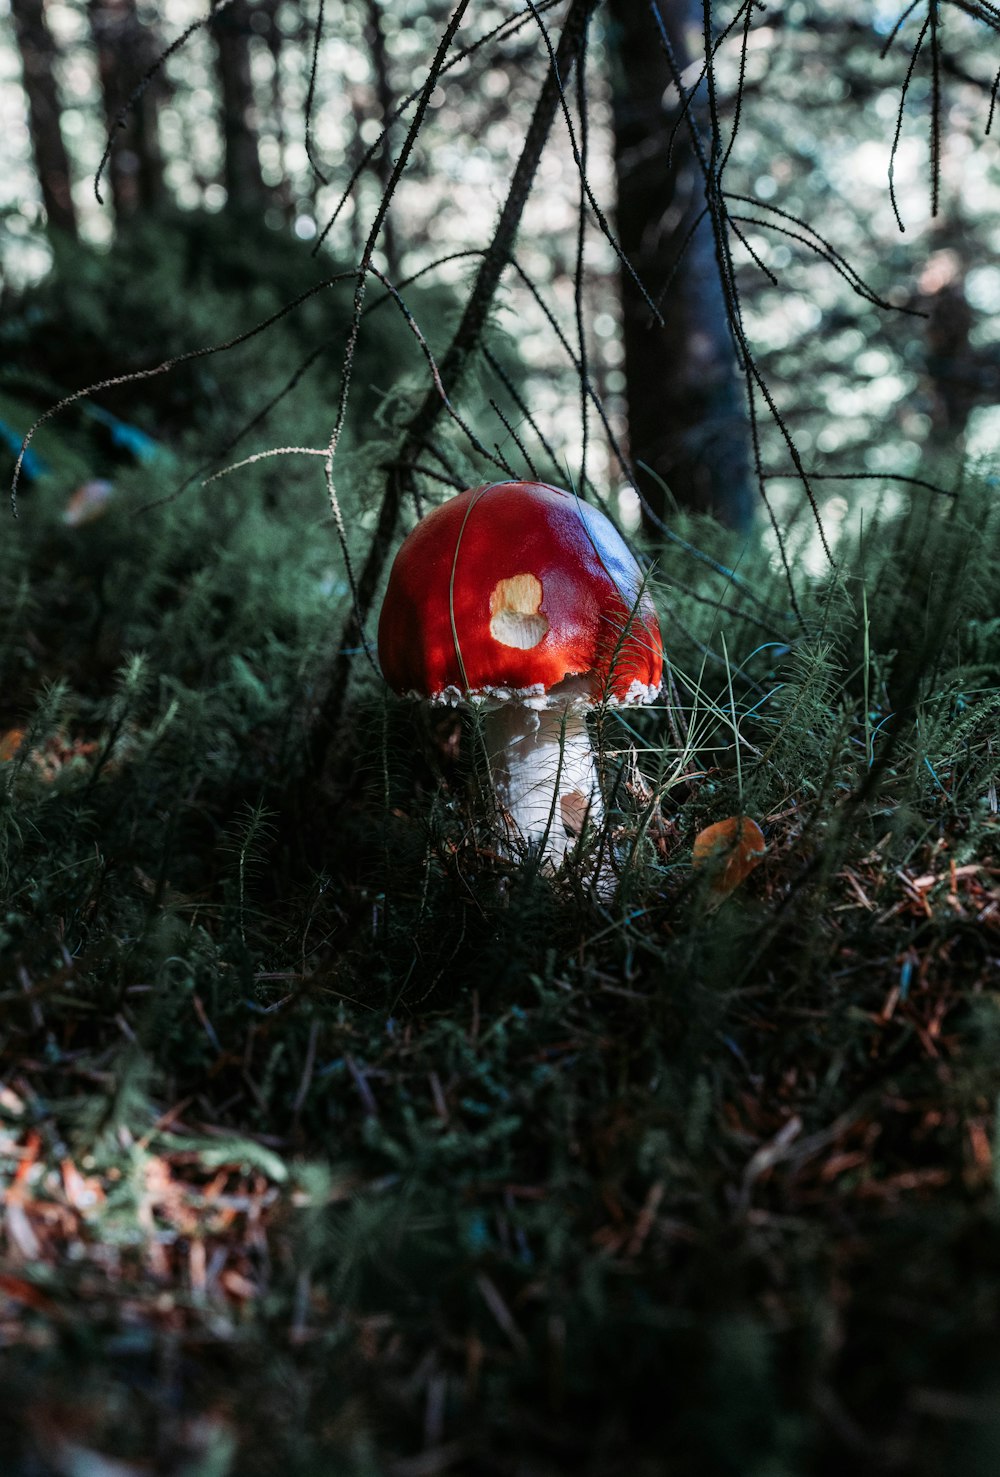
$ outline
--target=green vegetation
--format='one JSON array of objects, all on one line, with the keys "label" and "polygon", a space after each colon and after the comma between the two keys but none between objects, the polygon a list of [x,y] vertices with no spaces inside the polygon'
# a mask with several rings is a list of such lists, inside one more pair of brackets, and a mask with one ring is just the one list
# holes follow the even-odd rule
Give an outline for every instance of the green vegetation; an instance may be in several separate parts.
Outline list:
[{"label": "green vegetation", "polygon": [[[573,870],[558,885],[477,845],[469,728],[388,698],[360,656],[350,725],[321,787],[303,772],[307,736],[346,613],[344,575],[314,465],[277,458],[163,502],[295,368],[290,319],[261,355],[238,349],[224,382],[160,380],[111,407],[174,450],[141,464],[71,410],[38,433],[40,472],[0,545],[0,1174],[5,1196],[0,1305],[0,1446],[3,1474],[328,1474],[733,1475],[877,1472],[993,1474],[1000,1451],[1000,1232],[991,1144],[1000,1077],[1000,905],[996,784],[1000,627],[994,608],[1000,520],[985,477],[969,474],[954,498],[915,489],[907,511],[842,542],[826,575],[797,578],[798,618],[779,568],[705,522],[674,525],[736,575],[665,547],[653,575],[672,670],[662,708],[600,719],[621,887],[614,902],[595,902]],[[690,862],[696,833],[741,812],[761,823],[769,853],[727,898]],[[337,355],[267,420],[270,444],[322,444],[336,390]],[[42,380],[66,381],[35,340],[2,387],[2,419],[23,429]],[[111,472],[116,490],[103,517],[73,528],[61,516],[76,482]],[[181,347],[227,333],[206,282],[188,289]],[[371,448],[345,461],[340,487],[353,538],[370,500]],[[240,327],[272,311],[276,303],[230,301]],[[376,364],[360,369],[358,391],[379,405]],[[16,321],[29,339],[51,286]]]}]

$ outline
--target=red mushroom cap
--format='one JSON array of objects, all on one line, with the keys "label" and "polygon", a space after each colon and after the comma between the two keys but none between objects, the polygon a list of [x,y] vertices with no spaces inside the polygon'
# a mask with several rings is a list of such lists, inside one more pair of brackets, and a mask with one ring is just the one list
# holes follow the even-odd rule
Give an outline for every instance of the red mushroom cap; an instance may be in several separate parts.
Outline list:
[{"label": "red mushroom cap", "polygon": [[537,482],[506,482],[469,489],[433,510],[411,531],[398,552],[390,576],[379,624],[379,655],[386,681],[398,692],[439,700],[503,698],[537,701],[568,678],[584,678],[587,698],[627,704],[653,700],[662,677],[662,639],[654,606],[642,586],[642,573],[627,546],[605,514],[565,491]]}]

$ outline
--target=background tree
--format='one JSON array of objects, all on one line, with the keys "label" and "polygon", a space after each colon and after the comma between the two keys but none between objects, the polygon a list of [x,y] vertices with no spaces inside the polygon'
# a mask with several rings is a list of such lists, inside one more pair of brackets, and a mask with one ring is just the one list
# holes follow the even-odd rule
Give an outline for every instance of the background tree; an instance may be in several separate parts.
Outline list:
[{"label": "background tree", "polygon": [[[615,218],[621,246],[651,298],[663,308],[663,321],[657,323],[634,278],[622,273],[623,324],[630,452],[643,497],[657,520],[669,513],[663,483],[681,506],[713,513],[734,527],[749,527],[758,503],[749,478],[750,449],[744,385],[737,372],[732,335],[726,314],[712,225],[706,214],[703,183],[681,115],[682,98],[678,95],[649,6],[642,0],[611,0],[607,31],[612,83],[616,193]],[[686,78],[692,72],[692,38],[703,32],[702,0],[677,0],[661,8],[673,51]]]},{"label": "background tree", "polygon": [[[639,465],[653,466],[683,506],[739,504],[726,515],[739,524],[748,509],[746,394],[724,318],[717,241],[706,220],[688,237],[703,198],[687,123],[711,130],[705,83],[699,84],[705,25],[697,2],[655,9],[618,0],[594,13],[584,91],[565,97],[597,187],[595,199],[622,237],[623,268],[588,202],[583,208],[583,254],[577,263],[578,169],[560,107],[542,154],[543,187],[532,190],[525,207],[527,253],[504,271],[503,295],[525,364],[528,452],[556,478],[586,450],[588,473],[634,525],[633,493],[592,404],[586,432],[576,411],[583,360],[620,448],[630,450],[639,491],[657,520],[663,511],[659,482]],[[815,475],[812,490],[832,517],[873,492],[876,475],[913,476],[924,448],[937,456],[934,378],[948,357],[928,346],[923,324],[875,305],[918,306],[909,236],[900,237],[885,193],[894,119],[921,18],[912,12],[894,36],[889,11],[847,17],[828,0],[792,0],[779,12],[750,5],[714,15],[714,71],[733,220],[726,228],[746,336],[786,428]],[[320,38],[313,76],[313,26],[299,11],[241,0],[187,36],[177,16],[163,70],[171,91],[162,126],[169,199],[186,209],[199,204],[272,214],[358,260],[426,71],[427,57],[450,12],[435,0],[373,10],[368,1],[345,7]],[[480,6],[468,56],[450,57],[380,224],[372,260],[406,274],[455,251],[483,249],[470,224],[503,198],[544,47],[542,26],[557,34],[562,8],[544,4],[535,13]],[[970,445],[989,432],[989,397],[980,394],[997,330],[988,245],[996,195],[988,186],[996,145],[982,138],[992,83],[976,49],[986,22],[947,5],[948,27],[937,32],[938,75],[950,112],[939,140],[949,170],[983,170],[984,187],[965,195],[960,226],[947,186],[940,194],[938,224],[962,229],[964,278],[958,289],[972,312],[966,392]],[[926,210],[933,80],[926,47],[909,80],[893,169],[911,235]],[[761,400],[756,414],[765,483],[779,529],[809,506],[782,434]],[[80,77],[95,61],[88,41],[66,30],[60,41],[73,74],[71,167],[82,180],[97,111],[80,104]],[[683,119],[657,30],[662,18],[690,101]],[[85,234],[109,231],[81,190]],[[663,328],[654,326],[636,279],[655,301],[663,290]],[[393,98],[405,104],[384,145],[378,132]],[[868,297],[851,299],[850,271],[866,275]],[[814,227],[849,266],[845,272],[811,232]],[[822,480],[854,472],[860,480],[831,489]],[[465,268],[448,262],[434,271],[455,280]],[[313,146],[303,148],[309,90]],[[553,326],[576,346],[571,359]]]},{"label": "background tree", "polygon": [[132,107],[126,107],[130,94],[162,50],[154,32],[140,21],[135,0],[88,0],[88,12],[107,127],[116,140],[107,164],[115,216],[121,222],[141,211],[154,211],[164,203],[165,193],[157,117],[161,78],[144,88]]},{"label": "background tree", "polygon": [[[377,0],[368,0],[366,35],[371,54],[380,124],[385,129],[394,112],[395,102],[390,76],[382,8]],[[386,214],[382,232],[383,245],[390,274],[395,280],[399,274],[399,255],[395,226],[395,212],[389,210]],[[379,177],[384,187],[388,185],[393,165],[391,150],[392,131],[388,128],[384,142],[377,156]]]},{"label": "background tree", "polygon": [[76,217],[73,203],[71,171],[60,127],[61,106],[54,73],[56,50],[46,21],[44,0],[11,0],[14,29],[21,60],[23,82],[30,120],[33,155],[49,228],[70,237],[76,235]]},{"label": "background tree", "polygon": [[260,163],[256,95],[252,76],[250,41],[253,33],[250,0],[233,0],[213,17],[211,29],[217,52],[223,146],[223,175],[229,209],[238,214],[262,213],[272,201],[272,193],[265,185]]}]

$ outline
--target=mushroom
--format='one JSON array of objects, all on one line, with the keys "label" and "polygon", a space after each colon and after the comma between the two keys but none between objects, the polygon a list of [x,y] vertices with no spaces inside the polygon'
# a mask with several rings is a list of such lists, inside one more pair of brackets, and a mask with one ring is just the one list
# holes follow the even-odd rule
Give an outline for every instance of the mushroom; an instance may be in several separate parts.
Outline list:
[{"label": "mushroom", "polygon": [[588,712],[600,705],[622,706],[652,702],[660,691],[663,640],[638,564],[612,523],[601,511],[567,492],[538,482],[505,482],[470,488],[429,512],[405,539],[393,563],[380,618],[378,643],[383,675],[397,693],[444,704],[467,706],[478,712],[501,826],[499,850],[512,857],[527,848],[541,850],[547,869],[556,870],[587,827],[601,824],[603,807],[598,773],[586,722]]}]

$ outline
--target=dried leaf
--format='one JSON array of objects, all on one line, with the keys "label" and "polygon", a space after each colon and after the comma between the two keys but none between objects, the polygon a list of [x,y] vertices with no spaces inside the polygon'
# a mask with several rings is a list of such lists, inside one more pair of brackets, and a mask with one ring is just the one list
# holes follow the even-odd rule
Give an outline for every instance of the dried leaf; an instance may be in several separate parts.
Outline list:
[{"label": "dried leaf", "polygon": [[9,1249],[18,1253],[25,1260],[31,1262],[36,1261],[41,1255],[42,1247],[24,1207],[19,1198],[9,1195],[2,1218],[2,1223],[6,1231]]},{"label": "dried leaf", "polygon": [[0,1277],[0,1296],[54,1318],[59,1318],[63,1316],[61,1308],[52,1298],[31,1282],[8,1273],[2,1273]]},{"label": "dried leaf", "polygon": [[25,730],[20,728],[12,728],[0,735],[0,762],[9,762],[14,759],[25,737]]},{"label": "dried leaf", "polygon": [[710,868],[712,873],[711,890],[721,897],[726,896],[742,883],[766,853],[765,837],[757,823],[747,817],[731,817],[703,829],[695,838],[692,859],[694,868]]}]

